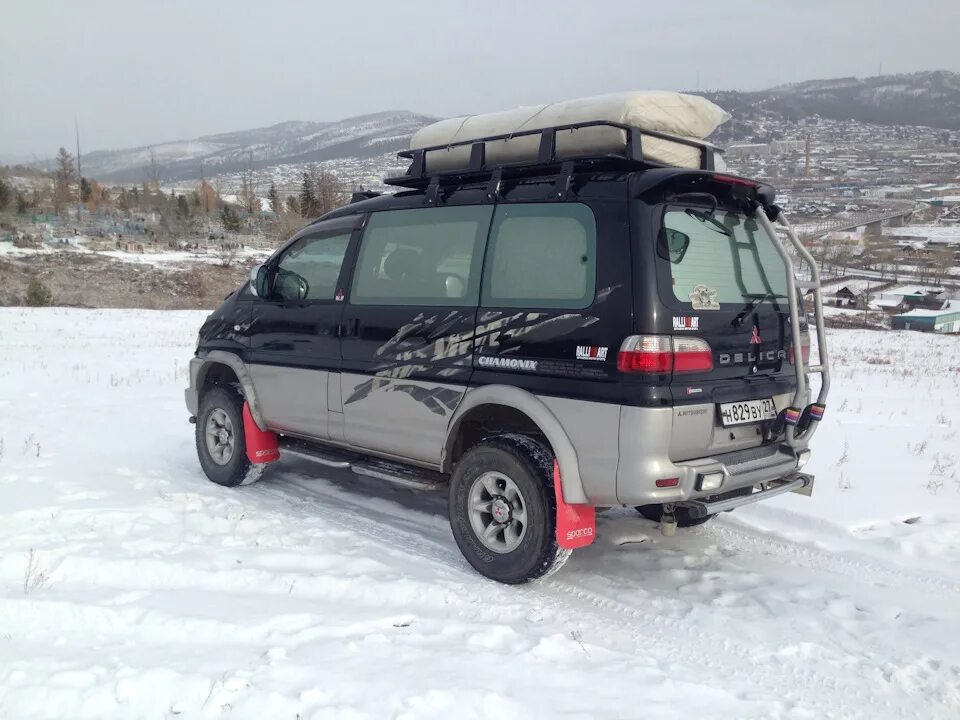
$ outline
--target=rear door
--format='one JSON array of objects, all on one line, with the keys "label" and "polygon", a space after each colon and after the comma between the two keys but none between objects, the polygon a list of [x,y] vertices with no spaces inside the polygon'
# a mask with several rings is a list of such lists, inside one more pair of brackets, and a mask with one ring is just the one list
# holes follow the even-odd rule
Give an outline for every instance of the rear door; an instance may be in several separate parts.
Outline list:
[{"label": "rear door", "polygon": [[790,333],[785,266],[773,243],[757,222],[736,209],[677,204],[660,207],[655,256],[658,296],[669,317],[669,326],[663,328],[676,338],[701,338],[710,345],[714,366],[707,372],[673,373],[670,386],[675,407],[673,453],[675,460],[759,444],[795,383],[794,368],[790,361]]},{"label": "rear door", "polygon": [[342,400],[344,440],[352,446],[416,461],[433,464],[439,462],[447,425],[466,389],[472,373],[473,339],[484,247],[494,206],[476,204],[373,212],[363,233],[342,325]]}]

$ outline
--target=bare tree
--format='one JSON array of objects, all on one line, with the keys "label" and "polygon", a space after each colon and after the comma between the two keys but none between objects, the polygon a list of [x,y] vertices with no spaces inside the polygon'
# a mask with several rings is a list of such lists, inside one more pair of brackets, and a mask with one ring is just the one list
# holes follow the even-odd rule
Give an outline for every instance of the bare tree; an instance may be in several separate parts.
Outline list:
[{"label": "bare tree", "polygon": [[219,208],[220,200],[219,194],[206,180],[202,180],[196,192],[198,202],[198,206],[203,213],[206,214]]},{"label": "bare tree", "polygon": [[56,158],[56,167],[54,179],[53,198],[54,209],[57,214],[61,214],[66,206],[72,199],[72,184],[76,181],[76,176],[73,157],[65,148],[61,147]]},{"label": "bare tree", "polygon": [[315,195],[320,215],[324,214],[345,204],[347,200],[343,185],[336,176],[322,167],[317,175]]},{"label": "bare tree", "polygon": [[891,273],[895,281],[899,279],[902,261],[901,250],[887,238],[880,236],[867,238],[864,256],[864,260],[867,267],[879,272],[883,280]]},{"label": "bare tree", "polygon": [[259,209],[259,202],[253,186],[252,181],[249,175],[245,174],[241,181],[241,188],[238,194],[238,202],[248,213],[252,214]]},{"label": "bare tree", "polygon": [[230,267],[236,260],[238,253],[238,245],[234,242],[223,242],[218,249],[218,262],[223,267]]},{"label": "bare tree", "polygon": [[953,249],[948,245],[936,246],[931,252],[932,256],[932,264],[931,279],[934,284],[940,284],[950,277],[950,273],[953,263]]}]

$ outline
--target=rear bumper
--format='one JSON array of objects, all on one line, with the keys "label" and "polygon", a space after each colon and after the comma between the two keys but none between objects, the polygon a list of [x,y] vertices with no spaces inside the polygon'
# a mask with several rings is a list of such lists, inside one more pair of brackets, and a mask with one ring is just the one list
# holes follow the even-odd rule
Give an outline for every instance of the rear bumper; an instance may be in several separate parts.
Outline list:
[{"label": "rear bumper", "polygon": [[[670,408],[623,408],[620,426],[620,460],[617,472],[617,500],[622,505],[641,505],[700,501],[735,490],[797,477],[806,457],[806,451],[790,448],[784,442],[745,448],[711,456],[674,462],[669,458],[673,428]],[[719,487],[700,488],[705,475],[722,474],[722,482]],[[657,480],[677,481],[669,487],[656,487]],[[745,502],[755,502],[771,495],[753,498],[744,495]],[[794,489],[807,486],[801,482]]]},{"label": "rear bumper", "polygon": [[789,492],[796,492],[806,494],[812,493],[814,477],[803,473],[795,473],[781,479],[766,483],[759,489],[752,493],[724,499],[712,500],[696,500],[684,502],[680,504],[689,509],[690,514],[695,518],[700,518],[710,515],[731,510],[741,506],[768,499]]}]

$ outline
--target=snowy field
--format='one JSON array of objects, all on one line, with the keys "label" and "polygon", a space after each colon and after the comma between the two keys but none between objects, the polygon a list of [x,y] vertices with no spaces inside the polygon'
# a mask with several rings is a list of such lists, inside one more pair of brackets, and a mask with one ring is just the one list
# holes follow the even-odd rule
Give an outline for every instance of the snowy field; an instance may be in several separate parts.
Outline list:
[{"label": "snowy field", "polygon": [[817,478],[813,499],[793,495],[735,512],[668,539],[628,510],[611,511],[598,518],[598,540],[545,582],[513,589],[478,577],[460,557],[445,520],[445,500],[287,463],[250,488],[224,489],[207,482],[197,463],[181,390],[203,312],[173,312],[2,308],[0,312],[0,718],[464,718],[959,718],[960,710],[960,338],[845,330],[831,332],[836,384],[810,465]]},{"label": "snowy field", "polygon": [[[91,250],[82,243],[58,244],[45,244],[38,248],[17,248],[10,242],[0,241],[0,256],[19,258],[37,255],[51,255],[56,253],[69,252],[91,254],[133,264],[150,265],[159,268],[170,268],[192,263],[223,264],[223,259],[217,248],[211,248],[206,253],[190,250],[166,250],[140,253],[121,250]],[[230,263],[242,263],[251,260],[265,261],[274,249],[245,246],[234,251]]]}]

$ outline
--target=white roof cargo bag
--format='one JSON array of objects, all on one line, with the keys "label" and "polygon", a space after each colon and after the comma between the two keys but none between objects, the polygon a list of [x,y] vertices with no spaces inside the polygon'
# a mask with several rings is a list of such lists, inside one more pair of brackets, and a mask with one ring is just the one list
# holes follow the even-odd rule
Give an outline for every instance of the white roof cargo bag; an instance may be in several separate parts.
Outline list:
[{"label": "white roof cargo bag", "polygon": [[[696,141],[696,146],[642,134],[642,151],[645,160],[674,166],[701,168],[701,150],[705,138],[731,116],[722,109],[703,97],[668,91],[638,91],[583,98],[487,114],[458,117],[440,121],[419,130],[411,140],[411,150],[449,145],[495,136],[594,121],[610,122]],[[556,132],[556,154],[557,159],[598,154],[623,154],[626,149],[626,130],[605,124]],[[490,166],[536,160],[541,137],[537,133],[486,142],[485,165]],[[451,171],[469,167],[471,149],[468,143],[426,152],[426,172]]]}]

